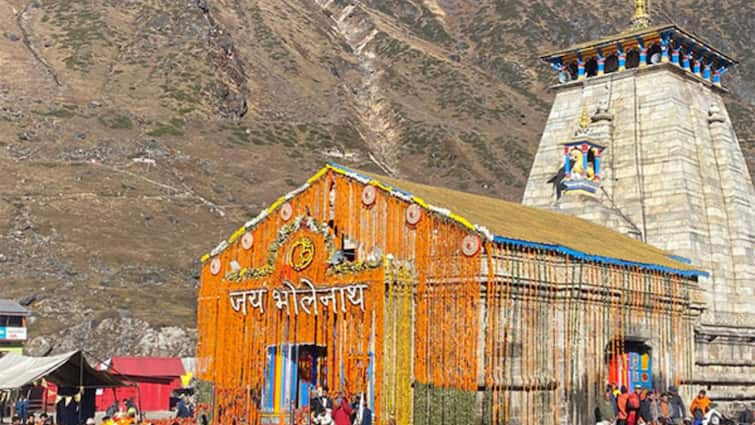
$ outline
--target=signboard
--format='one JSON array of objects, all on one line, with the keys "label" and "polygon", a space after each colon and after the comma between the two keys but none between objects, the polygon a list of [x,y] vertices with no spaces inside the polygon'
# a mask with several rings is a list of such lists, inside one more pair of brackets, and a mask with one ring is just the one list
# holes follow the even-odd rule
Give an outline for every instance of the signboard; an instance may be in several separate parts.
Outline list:
[{"label": "signboard", "polygon": [[[310,315],[317,315],[320,303],[324,309],[331,308],[335,314],[339,305],[342,312],[346,312],[347,304],[358,306],[364,313],[365,307],[364,291],[369,287],[365,284],[355,284],[344,286],[322,287],[315,287],[309,279],[300,278],[301,287],[297,288],[288,280],[283,281],[285,288],[272,288],[272,298],[277,309],[281,310],[285,307],[289,315],[299,315],[300,311]],[[260,313],[264,313],[265,299],[268,293],[268,288],[264,287],[259,289],[236,291],[229,292],[230,303],[233,310],[246,316],[248,312],[248,306],[258,309]]]},{"label": "signboard", "polygon": [[22,341],[27,339],[27,332],[26,328],[22,327],[0,327],[0,340]]},{"label": "signboard", "polygon": [[638,385],[643,388],[652,389],[652,377],[651,360],[648,353],[641,354],[632,352],[633,353],[628,353],[629,359],[629,380],[630,388],[633,388]]}]

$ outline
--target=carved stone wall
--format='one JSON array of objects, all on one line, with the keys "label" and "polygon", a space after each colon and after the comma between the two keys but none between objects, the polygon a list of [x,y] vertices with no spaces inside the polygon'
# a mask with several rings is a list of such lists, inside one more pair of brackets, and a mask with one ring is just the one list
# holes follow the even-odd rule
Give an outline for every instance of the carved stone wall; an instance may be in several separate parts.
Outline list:
[{"label": "carved stone wall", "polygon": [[[721,401],[755,401],[755,193],[743,155],[721,97],[723,91],[686,74],[671,64],[659,64],[558,86],[556,96],[530,175],[523,199],[525,205],[548,208],[575,215],[620,231],[690,260],[697,267],[710,273],[710,277],[700,279],[705,310],[696,328],[696,377],[689,384],[709,387],[711,395]],[[602,189],[593,197],[566,193],[557,201],[553,186],[547,182],[563,163],[563,143],[568,142],[579,122],[583,104],[594,118],[589,128],[594,140],[606,146],[601,163]]]}]

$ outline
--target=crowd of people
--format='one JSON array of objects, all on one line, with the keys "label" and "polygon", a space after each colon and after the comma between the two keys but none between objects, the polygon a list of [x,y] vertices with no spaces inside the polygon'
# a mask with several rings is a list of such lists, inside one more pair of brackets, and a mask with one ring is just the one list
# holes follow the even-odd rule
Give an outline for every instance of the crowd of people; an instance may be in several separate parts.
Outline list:
[{"label": "crowd of people", "polygon": [[711,408],[711,401],[707,396],[705,390],[700,390],[697,396],[691,402],[688,410],[676,387],[671,386],[667,393],[636,386],[631,393],[625,386],[619,387],[612,385],[607,387],[602,397],[598,400],[596,410],[596,422],[600,425],[680,425],[687,420],[693,425],[702,425],[705,416]]},{"label": "crowd of people", "polygon": [[11,425],[53,425],[53,421],[52,417],[48,417],[47,413],[43,413],[37,416],[33,414],[26,415],[26,418],[17,415],[12,417]]},{"label": "crowd of people", "polygon": [[310,401],[309,412],[312,425],[372,425],[372,413],[367,404],[364,395],[356,395],[350,401],[345,395],[343,391],[339,391],[335,399],[331,398],[327,387],[319,387],[314,391],[314,395]]},{"label": "crowd of people", "polygon": [[[624,386],[609,385],[597,402],[595,410],[596,425],[704,425],[704,419],[714,406],[704,390],[700,390],[687,407],[677,388],[671,385],[668,392],[662,392],[637,386],[631,392]],[[335,398],[331,397],[327,387],[319,387],[314,390],[307,411],[307,423],[313,425],[373,425],[373,416],[363,394],[348,399],[343,391],[339,391]],[[108,408],[98,424],[92,417],[86,420],[86,425],[136,425],[141,423],[138,410],[132,399],[124,399],[120,404],[117,400]],[[21,396],[12,404],[13,410],[12,425],[52,425],[57,422],[46,413],[42,412],[37,415],[30,411],[28,398]],[[195,408],[192,399],[182,394],[176,405],[176,419],[158,421],[163,425],[181,425],[190,421],[194,423]],[[208,421],[206,415],[202,415],[202,425],[207,425]],[[751,416],[742,423],[753,423]]]},{"label": "crowd of people", "polygon": [[[133,399],[125,399],[121,401],[115,400],[111,406],[105,411],[103,416],[97,421],[93,418],[72,418],[73,423],[83,423],[87,425],[135,425],[145,423],[140,417],[138,409]],[[12,405],[11,425],[52,425],[65,423],[60,418],[56,419],[45,412],[33,413],[30,409],[28,398],[22,395]],[[182,395],[178,400],[175,409],[175,419],[168,419],[157,422],[173,425],[178,425],[188,420],[194,421],[195,404],[187,395]],[[206,417],[202,424],[206,425]]]},{"label": "crowd of people", "polygon": [[108,407],[105,412],[105,416],[103,419],[103,425],[113,425],[108,422],[105,422],[105,419],[114,423],[118,421],[124,422],[133,420],[138,417],[138,409],[133,399],[129,398],[130,399],[124,399],[120,404],[117,399],[113,401],[113,404]]},{"label": "crowd of people", "polygon": [[[47,413],[43,412],[37,415],[33,413],[27,413],[26,416],[23,412],[17,411],[18,414],[13,416],[11,423],[13,425],[54,425],[53,417],[47,415]],[[100,421],[99,425],[136,425],[138,422],[135,412],[129,412],[119,416],[103,416]],[[88,418],[84,423],[87,425],[98,425],[97,423],[94,418]]]}]

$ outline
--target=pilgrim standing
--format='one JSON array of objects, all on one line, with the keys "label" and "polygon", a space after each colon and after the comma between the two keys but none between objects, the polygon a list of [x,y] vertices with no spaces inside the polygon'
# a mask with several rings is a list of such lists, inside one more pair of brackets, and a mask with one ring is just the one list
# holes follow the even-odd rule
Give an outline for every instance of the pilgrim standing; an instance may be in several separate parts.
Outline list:
[{"label": "pilgrim standing", "polygon": [[640,405],[638,413],[638,424],[640,420],[643,424],[650,424],[654,421],[652,419],[651,406],[651,402],[652,402],[650,394],[647,389],[643,389],[640,395]]},{"label": "pilgrim standing", "polygon": [[621,392],[617,398],[617,406],[618,410],[617,421],[617,425],[627,425],[628,417],[628,401],[629,395],[625,386],[621,386]]},{"label": "pilgrim standing", "polygon": [[357,399],[354,408],[355,411],[353,420],[352,425],[372,425],[372,412],[367,404],[365,398],[365,394],[361,394]]},{"label": "pilgrim standing", "polygon": [[683,422],[685,415],[685,410],[684,403],[678,393],[678,389],[674,386],[670,386],[670,395],[669,404],[671,408],[670,417],[673,425],[679,425]]},{"label": "pilgrim standing", "polygon": [[615,416],[612,399],[612,392],[609,386],[604,393],[602,397],[597,400],[597,412],[596,419],[598,424],[609,425],[613,423],[615,419]]},{"label": "pilgrim standing", "polygon": [[192,417],[186,394],[181,395],[176,407],[177,411],[176,418],[188,418]]},{"label": "pilgrim standing", "polygon": [[352,410],[350,404],[345,396],[343,391],[339,391],[338,396],[334,404],[333,417],[336,425],[351,425],[351,416]]},{"label": "pilgrim standing", "polygon": [[15,408],[16,416],[20,417],[23,423],[27,421],[29,414],[29,402],[27,398],[23,395],[21,395],[15,404]]},{"label": "pilgrim standing", "polygon": [[708,411],[710,407],[711,401],[706,395],[706,390],[700,390],[696,398],[694,398],[690,405],[690,411],[694,417],[694,421],[693,425],[701,425],[703,421],[704,416]]},{"label": "pilgrim standing", "polygon": [[664,392],[661,394],[660,399],[658,403],[659,413],[659,421],[661,425],[671,425],[670,414],[670,409],[668,397],[668,394]]},{"label": "pilgrim standing", "polygon": [[627,407],[628,409],[628,417],[627,421],[628,425],[635,425],[638,423],[640,407],[640,396],[642,389],[640,385],[635,385],[634,392],[630,393],[628,397]]},{"label": "pilgrim standing", "polygon": [[324,425],[328,425],[332,423],[331,413],[333,408],[333,401],[328,396],[328,391],[327,387],[322,387],[316,391],[316,396],[310,401],[310,410],[313,424]]}]

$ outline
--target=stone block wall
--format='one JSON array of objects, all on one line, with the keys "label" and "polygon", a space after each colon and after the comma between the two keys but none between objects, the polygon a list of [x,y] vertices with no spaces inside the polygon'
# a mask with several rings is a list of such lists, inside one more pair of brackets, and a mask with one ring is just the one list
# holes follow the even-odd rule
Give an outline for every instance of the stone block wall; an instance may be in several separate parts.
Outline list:
[{"label": "stone block wall", "polygon": [[[705,311],[697,325],[695,385],[710,386],[714,398],[755,402],[755,382],[752,378],[755,359],[755,193],[742,153],[721,96],[725,92],[669,64],[659,64],[558,86],[555,100],[530,175],[523,199],[525,205],[548,208],[575,215],[643,240],[691,261],[697,267],[710,273],[710,277],[700,279]],[[584,105],[592,116],[600,106],[610,116],[610,120],[593,122],[588,129],[599,144],[606,146],[601,163],[602,189],[593,197],[568,193],[556,201],[553,186],[547,183],[563,163],[563,143],[572,141]]]}]

